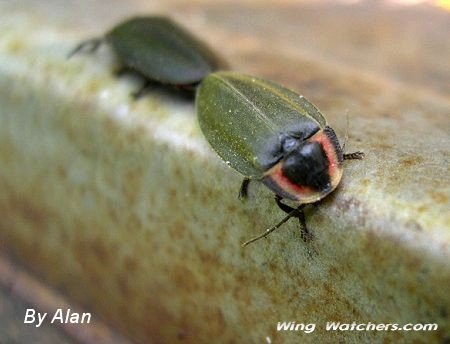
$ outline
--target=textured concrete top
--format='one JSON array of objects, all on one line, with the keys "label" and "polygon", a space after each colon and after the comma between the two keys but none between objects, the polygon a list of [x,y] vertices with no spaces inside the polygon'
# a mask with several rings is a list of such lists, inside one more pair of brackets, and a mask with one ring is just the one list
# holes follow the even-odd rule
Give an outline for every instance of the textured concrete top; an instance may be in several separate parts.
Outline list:
[{"label": "textured concrete top", "polygon": [[[48,283],[138,342],[205,342],[215,337],[222,342],[416,342],[440,343],[450,340],[450,151],[450,40],[450,12],[431,5],[406,6],[399,3],[364,3],[232,2],[182,1],[156,2],[46,1],[34,2],[20,1],[0,4],[0,214],[0,247]],[[272,201],[273,195],[261,185],[251,185],[249,201],[242,203],[236,198],[241,177],[214,154],[198,129],[193,103],[168,90],[156,89],[137,102],[128,97],[141,84],[139,79],[127,76],[116,78],[112,72],[118,63],[106,45],[93,55],[79,55],[67,61],[66,54],[81,40],[100,35],[125,16],[146,13],[168,14],[221,53],[233,69],[276,81],[304,95],[320,108],[342,139],[346,133],[346,115],[349,119],[347,151],[363,150],[367,157],[362,161],[346,162],[341,186],[317,206],[307,208],[307,223],[315,238],[310,248],[301,241],[297,221],[292,221],[266,239],[244,249],[239,244],[274,224],[284,216]],[[329,321],[368,323],[437,323],[440,329],[430,332],[324,331]],[[277,322],[317,323],[314,333],[277,331]]]}]

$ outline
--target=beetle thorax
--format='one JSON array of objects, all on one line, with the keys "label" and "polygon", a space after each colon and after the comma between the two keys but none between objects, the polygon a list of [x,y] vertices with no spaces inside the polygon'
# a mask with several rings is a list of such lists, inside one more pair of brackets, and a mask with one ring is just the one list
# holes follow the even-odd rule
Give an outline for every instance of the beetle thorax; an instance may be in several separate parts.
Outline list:
[{"label": "beetle thorax", "polygon": [[312,203],[321,199],[334,190],[340,181],[342,174],[342,152],[334,132],[328,127],[317,132],[313,136],[306,140],[296,143],[289,139],[282,142],[285,153],[283,157],[279,162],[266,172],[263,182],[276,193],[281,197],[286,198],[304,203]]}]

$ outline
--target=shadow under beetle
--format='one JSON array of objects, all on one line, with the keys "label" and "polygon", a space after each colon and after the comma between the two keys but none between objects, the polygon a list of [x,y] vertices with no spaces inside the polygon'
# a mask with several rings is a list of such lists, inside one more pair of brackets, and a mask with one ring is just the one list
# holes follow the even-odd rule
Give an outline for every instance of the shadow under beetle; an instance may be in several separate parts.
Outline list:
[{"label": "shadow under beetle", "polygon": [[[309,241],[312,237],[307,229],[303,209],[305,205],[319,201],[332,192],[340,182],[343,171],[343,159],[362,159],[364,155],[361,151],[345,155],[335,133],[319,110],[304,97],[274,83],[262,79],[233,72],[218,72],[207,75],[197,91],[196,106],[200,127],[207,140],[219,156],[230,166],[245,176],[239,193],[241,197],[246,197],[248,186],[251,180],[260,181],[275,193],[278,206],[287,213],[286,217],[260,235],[242,243],[245,246],[268,235],[292,217],[297,217],[300,223],[303,241]],[[300,203],[296,209],[281,202],[282,198]]]},{"label": "shadow under beetle", "polygon": [[195,88],[206,75],[220,68],[224,69],[225,63],[221,60],[202,42],[167,17],[149,16],[147,17],[134,17],[119,24],[106,33],[103,37],[95,38],[82,42],[69,53],[69,58],[81,51],[95,52],[102,43],[108,43],[116,55],[121,65],[117,72],[118,76],[126,71],[139,74],[146,80],[143,86],[132,94],[135,99],[139,97],[152,85],[156,83],[174,86],[193,94]]}]

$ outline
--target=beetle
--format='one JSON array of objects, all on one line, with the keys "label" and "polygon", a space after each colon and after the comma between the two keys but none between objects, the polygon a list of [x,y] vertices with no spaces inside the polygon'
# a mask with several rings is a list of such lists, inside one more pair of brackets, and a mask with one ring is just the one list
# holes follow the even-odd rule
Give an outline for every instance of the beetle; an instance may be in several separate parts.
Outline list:
[{"label": "beetle", "polygon": [[208,74],[220,68],[225,68],[225,62],[203,43],[184,29],[168,18],[159,16],[147,16],[143,17],[134,17],[123,22],[114,27],[102,37],[90,39],[80,43],[68,54],[69,58],[81,51],[95,52],[102,43],[109,43],[121,64],[117,74],[121,74],[128,71],[134,72],[142,76],[146,81],[142,88],[133,94],[135,98],[141,96],[146,89],[154,83],[176,86],[181,89],[193,92],[200,81]]},{"label": "beetle", "polygon": [[[300,223],[302,238],[305,242],[313,238],[307,229],[303,209],[305,205],[319,201],[332,192],[339,184],[343,171],[343,159],[362,159],[365,153],[359,152],[345,154],[334,131],[319,110],[303,96],[270,81],[234,72],[223,72],[211,73],[204,79],[197,90],[196,107],[200,127],[206,139],[218,155],[230,166],[245,176],[239,193],[240,197],[246,197],[250,180],[260,181],[275,193],[276,204],[288,215],[277,224],[258,236],[244,242],[243,246],[265,237],[278,228],[291,217],[297,217]],[[296,202],[299,206],[294,208],[280,202],[284,199]]]}]

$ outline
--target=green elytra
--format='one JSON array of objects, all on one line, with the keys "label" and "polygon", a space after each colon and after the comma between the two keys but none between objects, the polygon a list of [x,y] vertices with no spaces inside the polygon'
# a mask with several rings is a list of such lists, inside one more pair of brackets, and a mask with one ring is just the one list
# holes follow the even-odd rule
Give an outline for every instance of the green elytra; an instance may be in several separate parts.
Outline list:
[{"label": "green elytra", "polygon": [[326,120],[317,108],[303,97],[279,85],[262,79],[233,72],[214,72],[205,78],[197,91],[196,104],[199,123],[205,137],[217,154],[232,167],[242,174],[251,178],[261,178],[263,174],[272,163],[270,153],[275,147],[271,147],[277,144],[279,136],[286,132],[293,133],[307,137],[317,131],[326,127]]}]

